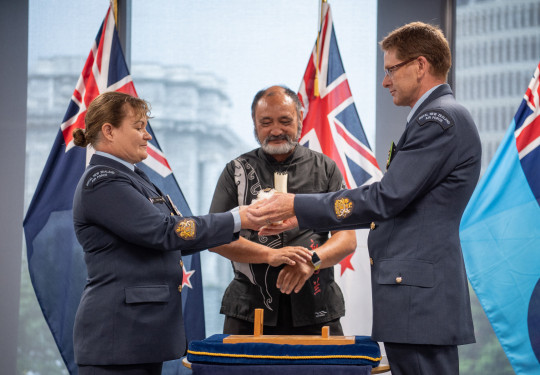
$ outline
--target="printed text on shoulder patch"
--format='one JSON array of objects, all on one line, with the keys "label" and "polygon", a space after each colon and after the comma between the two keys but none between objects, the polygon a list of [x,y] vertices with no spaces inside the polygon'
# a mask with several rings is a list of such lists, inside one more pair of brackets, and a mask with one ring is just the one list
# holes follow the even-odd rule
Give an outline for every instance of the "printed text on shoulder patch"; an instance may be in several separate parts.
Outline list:
[{"label": "printed text on shoulder patch", "polygon": [[439,110],[433,110],[422,113],[417,119],[418,124],[421,126],[429,122],[435,122],[439,124],[443,130],[446,130],[454,125],[452,118],[447,114],[443,111],[438,109]]},{"label": "printed text on shoulder patch", "polygon": [[110,177],[116,175],[116,171],[113,169],[106,168],[108,169],[99,169],[88,174],[84,182],[84,187],[87,188],[92,188],[95,184],[108,177]]}]

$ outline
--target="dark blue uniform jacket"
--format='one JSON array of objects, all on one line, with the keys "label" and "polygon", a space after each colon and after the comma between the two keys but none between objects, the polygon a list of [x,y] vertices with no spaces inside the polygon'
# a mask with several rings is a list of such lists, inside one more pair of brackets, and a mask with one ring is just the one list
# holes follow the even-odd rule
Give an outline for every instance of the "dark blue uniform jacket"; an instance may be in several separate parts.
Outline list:
[{"label": "dark blue uniform jacket", "polygon": [[238,238],[238,234],[233,233],[234,224],[232,214],[226,213],[186,218],[171,215],[171,206],[165,200],[155,199],[160,195],[154,186],[122,164],[109,158],[94,154],[76,189],[73,209],[75,232],[83,249],[88,272],[88,278],[75,319],[74,330],[74,349],[77,364],[99,365],[151,363],[175,359],[184,354],[186,342],[183,326],[181,289],[182,279],[181,253],[186,251],[192,252],[224,244]]},{"label": "dark blue uniform jacket", "polygon": [[468,111],[456,102],[448,85],[442,85],[433,91],[414,114],[402,135],[388,169],[381,181],[355,189],[320,195],[296,195],[295,210],[300,227],[322,231],[359,228],[371,225],[368,246],[372,264],[371,269],[373,305],[373,340],[387,342],[444,345],[456,345],[474,342],[474,336],[467,281],[459,238],[459,226],[462,214],[478,180],[480,170],[481,148],[478,132]]}]

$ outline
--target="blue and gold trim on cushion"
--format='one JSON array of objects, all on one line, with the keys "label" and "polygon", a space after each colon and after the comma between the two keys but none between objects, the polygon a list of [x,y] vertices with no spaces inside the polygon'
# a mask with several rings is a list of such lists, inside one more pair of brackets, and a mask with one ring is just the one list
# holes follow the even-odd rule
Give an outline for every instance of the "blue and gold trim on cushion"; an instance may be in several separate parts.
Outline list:
[{"label": "blue and gold trim on cushion", "polygon": [[367,365],[377,367],[381,359],[379,344],[367,336],[355,336],[355,344],[345,345],[286,345],[262,343],[248,343],[224,344],[223,339],[229,335],[217,334],[200,341],[193,341],[189,344],[187,360],[192,363],[249,364],[312,364]]}]

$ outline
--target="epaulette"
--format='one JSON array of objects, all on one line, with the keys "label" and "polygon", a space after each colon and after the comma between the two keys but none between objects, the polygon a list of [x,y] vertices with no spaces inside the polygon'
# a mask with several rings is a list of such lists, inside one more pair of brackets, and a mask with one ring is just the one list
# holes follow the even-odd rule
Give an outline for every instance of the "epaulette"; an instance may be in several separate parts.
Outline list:
[{"label": "epaulette", "polygon": [[438,123],[444,131],[455,125],[454,124],[453,119],[446,112],[441,109],[436,109],[432,110],[428,110],[420,114],[417,119],[418,124],[421,126],[425,125],[426,123],[433,122]]},{"label": "epaulette", "polygon": [[88,172],[85,178],[84,183],[84,189],[91,189],[95,186],[101,182],[116,176],[118,172],[116,169],[110,167],[101,166],[94,168]]}]

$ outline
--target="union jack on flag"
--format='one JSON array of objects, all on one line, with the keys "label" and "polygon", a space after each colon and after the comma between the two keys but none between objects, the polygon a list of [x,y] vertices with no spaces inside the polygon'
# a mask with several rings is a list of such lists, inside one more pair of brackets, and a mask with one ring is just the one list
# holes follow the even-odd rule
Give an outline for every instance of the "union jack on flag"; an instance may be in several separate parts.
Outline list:
[{"label": "union jack on flag", "polygon": [[527,89],[521,104],[515,116],[515,136],[519,157],[522,167],[532,191],[538,202],[540,203],[540,175],[537,171],[540,164],[540,82],[539,77],[540,63],[539,63]]},{"label": "union jack on flag", "polygon": [[[318,38],[309,60],[298,94],[303,106],[304,117],[302,134],[299,144],[327,155],[336,162],[349,188],[355,188],[381,180],[382,174],[364,132],[351,92],[339,52],[330,6],[326,1],[322,5],[322,22]],[[335,277],[343,292],[346,304],[347,314],[341,321],[344,331],[356,334],[370,335],[371,331],[371,299],[369,255],[367,249],[367,230],[357,230],[357,250],[340,262],[341,271]]]},{"label": "union jack on flag", "polygon": [[[74,191],[92,151],[74,147],[72,132],[76,128],[84,128],[84,120],[87,108],[93,99],[103,92],[118,91],[137,96],[121,47],[115,25],[113,9],[109,8],[95,40],[77,84],[23,223],[27,247],[27,254],[30,277],[43,314],[70,374],[78,374],[74,359],[72,335],[75,315],[86,280],[86,268],[83,258],[83,251],[75,236],[72,211]],[[182,292],[184,320],[189,323],[185,327],[188,340],[205,339],[205,330],[200,257],[198,253],[190,256],[183,256],[184,282],[188,287]],[[147,129],[153,138],[148,145],[148,156],[140,167],[160,189],[168,193],[184,216],[192,214],[151,128],[149,123]],[[177,372],[176,368],[183,367],[175,362],[166,362],[162,373]]]},{"label": "union jack on flag", "polygon": [[[349,188],[354,188],[380,180],[382,173],[379,168],[375,157],[370,147],[357,112],[341,59],[334,29],[330,6],[328,3],[323,3],[323,20],[320,31],[318,41],[315,45],[299,90],[299,96],[303,105],[304,117],[302,134],[300,144],[325,154],[334,160],[342,173]],[[318,82],[318,96],[315,95],[315,86]]]},{"label": "union jack on flag", "polygon": [[[66,146],[66,153],[74,146],[72,133],[75,128],[85,129],[84,120],[87,108],[94,98],[103,92],[114,91],[126,93],[133,96],[138,96],[124,58],[116,30],[113,9],[109,8],[108,12],[95,40],[73,94],[61,127]],[[172,171],[164,155],[156,142],[152,140],[147,148],[148,158],[142,162],[164,178],[170,175]]]}]

